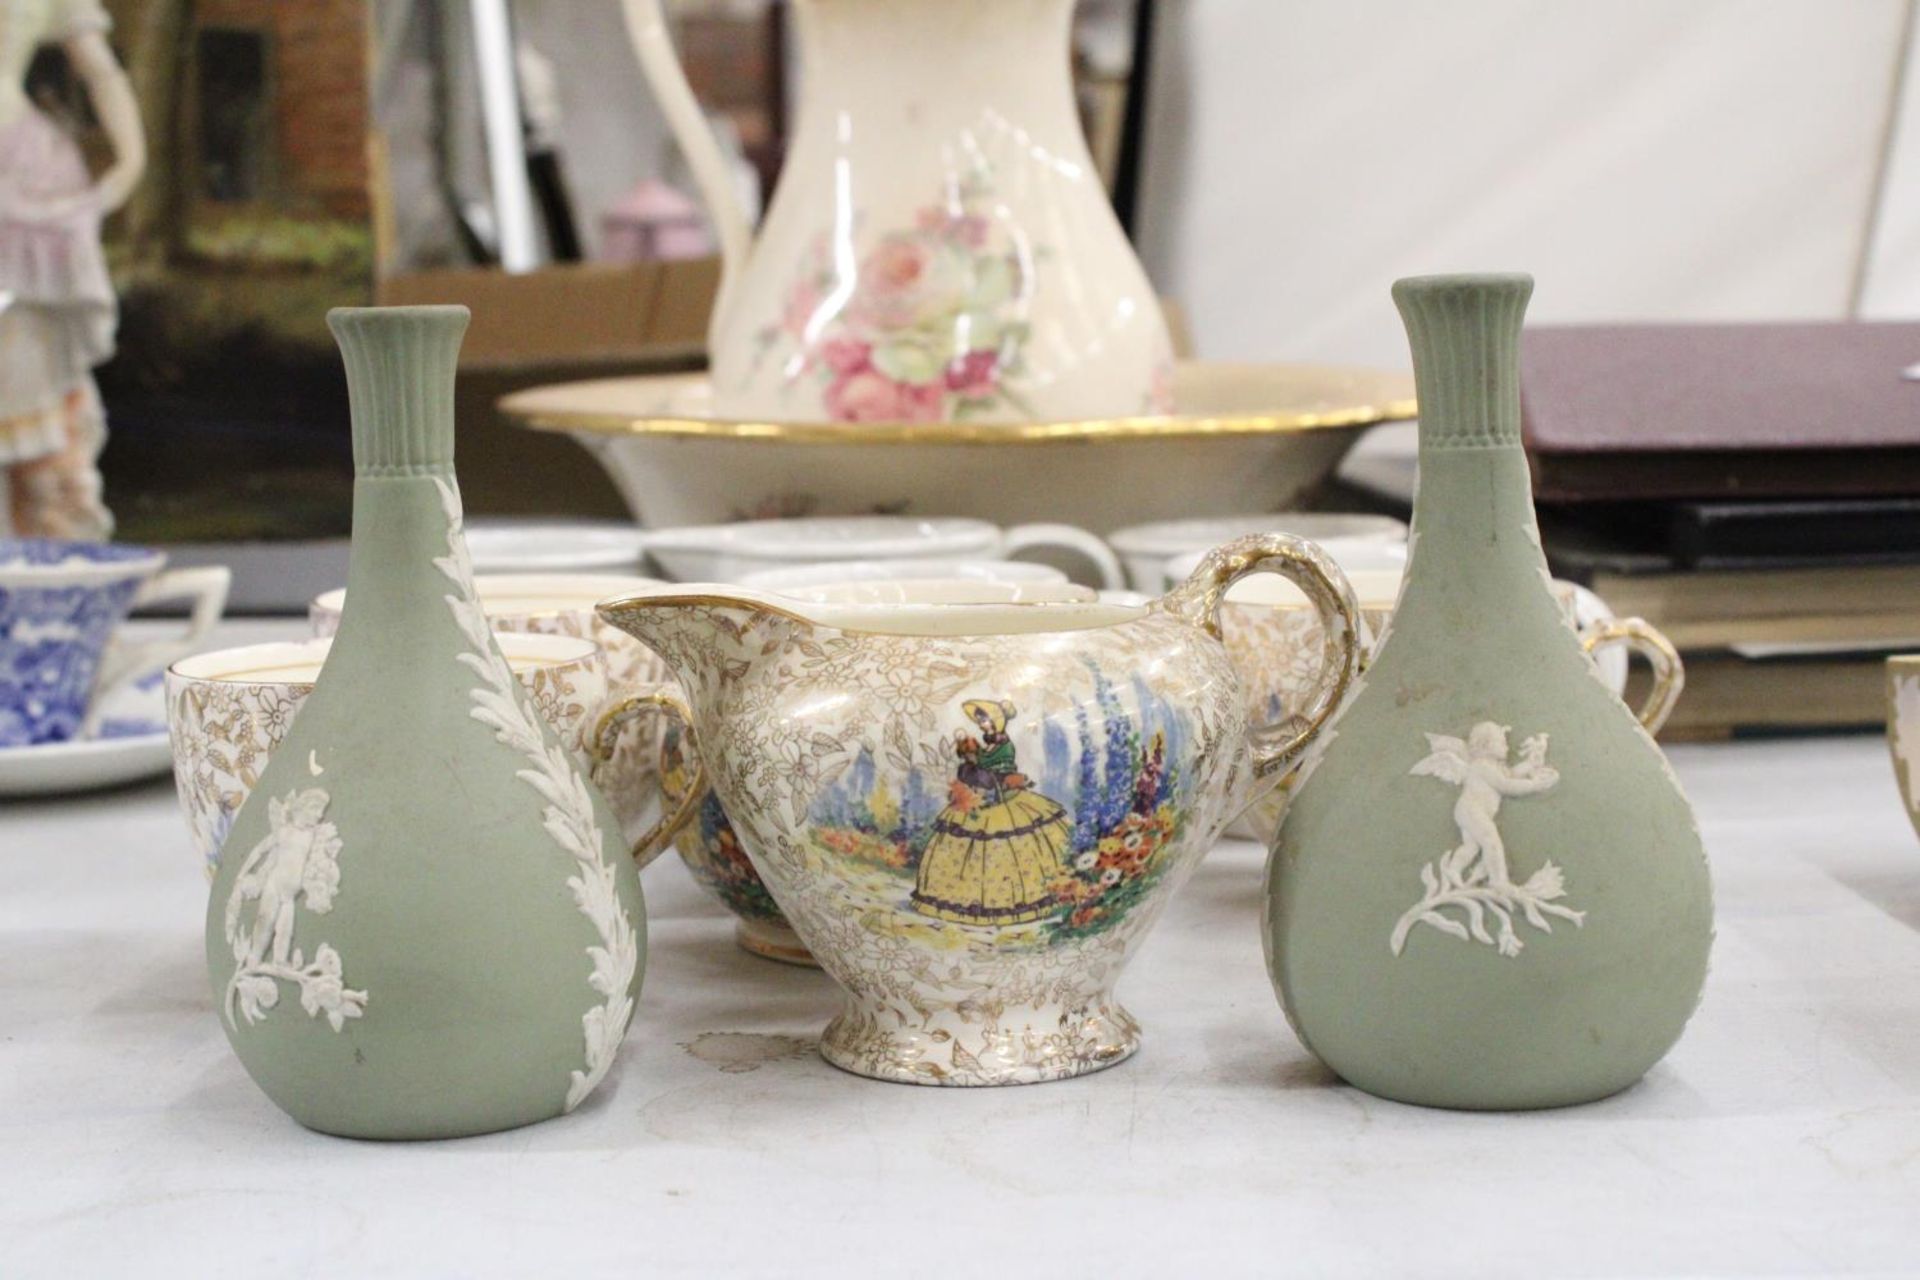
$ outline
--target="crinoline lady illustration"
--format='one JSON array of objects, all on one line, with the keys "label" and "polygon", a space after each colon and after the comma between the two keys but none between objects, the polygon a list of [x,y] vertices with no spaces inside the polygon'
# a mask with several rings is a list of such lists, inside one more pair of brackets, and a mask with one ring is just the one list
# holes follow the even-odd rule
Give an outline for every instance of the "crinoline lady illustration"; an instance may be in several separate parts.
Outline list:
[{"label": "crinoline lady illustration", "polygon": [[1006,724],[1018,713],[1012,702],[970,699],[961,710],[981,730],[978,739],[963,731],[955,742],[959,763],[951,789],[952,801],[935,820],[934,832],[921,857],[913,903],[920,913],[956,923],[999,926],[1042,920],[1058,910],[1050,886],[1063,874],[1072,836],[1072,819],[1062,805],[1032,789],[1029,780],[1019,772]]},{"label": "crinoline lady illustration", "polygon": [[[145,166],[145,138],[132,90],[104,37],[110,23],[98,0],[0,0],[0,534],[105,539],[112,531],[95,464],[105,440],[105,422],[91,370],[112,355],[117,307],[100,245],[100,219],[127,199]],[[95,183],[74,141],[34,105],[25,92],[26,71],[38,47],[58,44],[84,86],[114,152],[114,161]]]}]

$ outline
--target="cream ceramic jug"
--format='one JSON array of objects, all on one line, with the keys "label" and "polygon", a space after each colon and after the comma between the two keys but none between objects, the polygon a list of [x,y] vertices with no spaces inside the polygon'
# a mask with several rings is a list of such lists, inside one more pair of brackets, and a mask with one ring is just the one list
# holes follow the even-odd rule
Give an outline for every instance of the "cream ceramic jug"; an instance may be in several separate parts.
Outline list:
[{"label": "cream ceramic jug", "polygon": [[1108,202],[1075,111],[1067,49],[1073,0],[794,0],[803,71],[795,134],[765,221],[754,240],[725,163],[676,60],[659,0],[623,0],[638,57],[689,161],[720,235],[724,276],[709,330],[715,412],[724,419],[903,422],[1072,420],[1150,414],[1170,409],[1171,344],[1155,296]]},{"label": "cream ceramic jug", "polygon": [[[711,586],[663,587],[599,606],[602,616],[657,650],[687,693],[701,761],[742,849],[803,945],[845,991],[843,1010],[821,1037],[823,1056],[855,1074],[916,1084],[995,1085],[1057,1080],[1114,1065],[1138,1048],[1138,1025],[1114,997],[1115,982],[1156,916],[1260,778],[1286,774],[1327,721],[1358,665],[1352,591],[1331,561],[1310,544],[1281,535],[1253,537],[1217,550],[1184,585],[1149,605],[1076,603],[832,605]],[[1304,590],[1324,628],[1317,686],[1298,713],[1276,724],[1252,725],[1216,625],[1219,600],[1231,583],[1255,572],[1280,573]]]}]

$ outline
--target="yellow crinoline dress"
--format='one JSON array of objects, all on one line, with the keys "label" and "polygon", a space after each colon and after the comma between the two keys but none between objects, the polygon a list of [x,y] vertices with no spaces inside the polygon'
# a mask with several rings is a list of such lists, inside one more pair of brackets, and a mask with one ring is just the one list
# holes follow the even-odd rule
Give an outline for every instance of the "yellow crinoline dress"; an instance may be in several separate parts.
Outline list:
[{"label": "yellow crinoline dress", "polygon": [[936,818],[934,833],[921,858],[913,903],[920,913],[961,924],[1008,925],[1045,919],[1057,909],[1050,886],[1065,873],[1065,857],[1072,839],[1072,821],[1063,806],[1030,788],[1015,774],[1013,745],[1003,737],[960,766],[956,801]]}]

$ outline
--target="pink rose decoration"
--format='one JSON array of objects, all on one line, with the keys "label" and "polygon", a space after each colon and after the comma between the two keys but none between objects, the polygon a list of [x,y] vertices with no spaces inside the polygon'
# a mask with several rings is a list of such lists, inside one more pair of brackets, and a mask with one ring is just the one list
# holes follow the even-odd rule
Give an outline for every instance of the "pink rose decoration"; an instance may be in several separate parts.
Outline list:
[{"label": "pink rose decoration", "polygon": [[943,415],[944,391],[938,384],[917,386],[895,382],[870,369],[841,376],[829,386],[824,397],[825,405],[834,420],[860,422],[939,422]]},{"label": "pink rose decoration", "polygon": [[958,396],[973,398],[992,396],[996,391],[998,382],[998,351],[988,350],[971,351],[949,363],[945,371],[945,383],[948,390]]},{"label": "pink rose decoration", "polygon": [[856,324],[884,333],[909,328],[955,305],[967,282],[949,253],[944,253],[919,235],[895,233],[882,239],[860,264],[857,295],[847,317]]},{"label": "pink rose decoration", "polygon": [[860,372],[871,368],[872,344],[845,337],[833,337],[821,343],[818,349],[819,359],[836,374],[845,375]]}]

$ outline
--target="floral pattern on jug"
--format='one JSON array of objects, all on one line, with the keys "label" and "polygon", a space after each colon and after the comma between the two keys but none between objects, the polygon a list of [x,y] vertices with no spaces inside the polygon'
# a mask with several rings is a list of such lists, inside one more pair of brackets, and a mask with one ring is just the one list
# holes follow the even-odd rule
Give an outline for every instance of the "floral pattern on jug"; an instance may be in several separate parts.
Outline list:
[{"label": "floral pattern on jug", "polygon": [[[856,1074],[917,1084],[994,1085],[1063,1079],[1119,1062],[1138,1048],[1138,1026],[1111,994],[1126,960],[1232,812],[1243,804],[1256,773],[1289,769],[1343,694],[1355,664],[1354,607],[1330,560],[1291,538],[1258,538],[1221,550],[1181,589],[1154,605],[1053,604],[902,606],[898,631],[880,609],[813,620],[770,598],[652,592],[602,606],[604,615],[655,647],[686,688],[704,764],[742,848],[815,960],[843,987],[847,1000],[820,1042],[827,1060]],[[1319,697],[1281,726],[1251,726],[1225,649],[1212,629],[1223,586],[1252,571],[1280,572],[1307,586],[1328,625]]]},{"label": "floral pattern on jug", "polygon": [[[721,901],[732,913],[744,920],[785,923],[770,892],[755,873],[735,831],[714,794],[708,790],[695,817],[676,838],[676,847],[696,882]],[[668,803],[674,803],[692,783],[687,736],[679,723],[669,720],[664,728],[659,766]]]},{"label": "floral pattern on jug", "polygon": [[763,356],[779,353],[784,383],[816,386],[828,421],[940,422],[1008,411],[1031,417],[1017,390],[1032,298],[1030,263],[1046,252],[1026,243],[1019,230],[980,212],[994,194],[985,182],[976,178],[962,185],[951,202],[918,208],[912,226],[887,230],[863,253],[851,274],[837,263],[827,234],[814,236],[782,301],[780,318],[759,333]]}]

